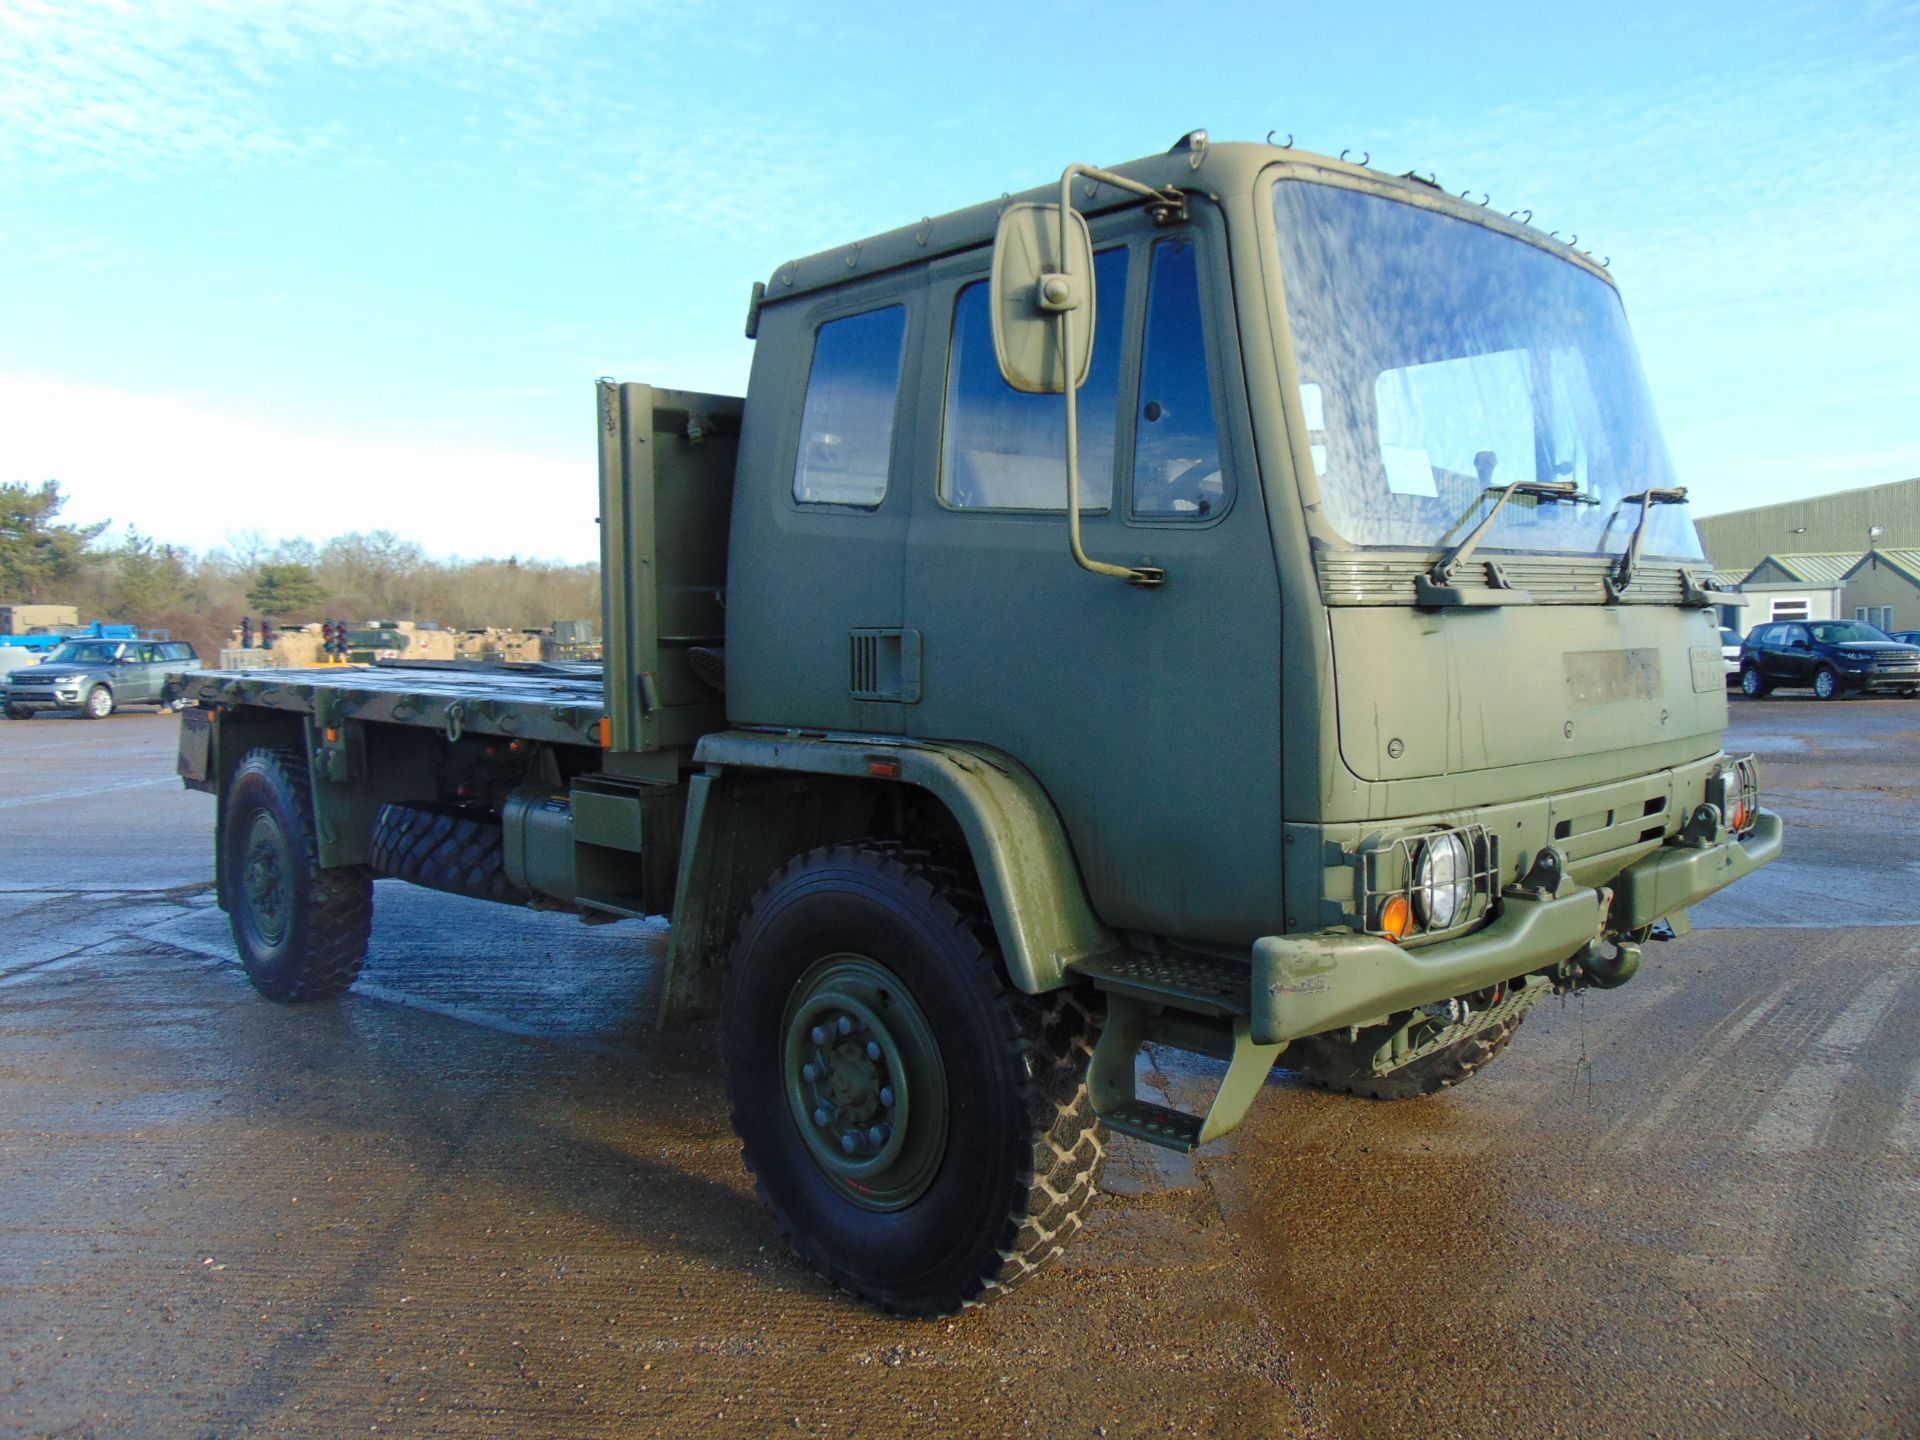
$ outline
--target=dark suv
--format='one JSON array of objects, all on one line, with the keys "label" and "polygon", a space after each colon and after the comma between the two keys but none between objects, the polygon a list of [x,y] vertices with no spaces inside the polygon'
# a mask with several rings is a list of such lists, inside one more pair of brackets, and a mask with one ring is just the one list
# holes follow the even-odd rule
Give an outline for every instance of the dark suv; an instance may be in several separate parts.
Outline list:
[{"label": "dark suv", "polygon": [[1741,651],[1741,688],[1746,695],[1758,698],[1776,686],[1809,687],[1823,701],[1856,691],[1920,695],[1920,647],[1901,643],[1862,621],[1833,620],[1829,621],[1781,621],[1756,627],[1747,636]]}]

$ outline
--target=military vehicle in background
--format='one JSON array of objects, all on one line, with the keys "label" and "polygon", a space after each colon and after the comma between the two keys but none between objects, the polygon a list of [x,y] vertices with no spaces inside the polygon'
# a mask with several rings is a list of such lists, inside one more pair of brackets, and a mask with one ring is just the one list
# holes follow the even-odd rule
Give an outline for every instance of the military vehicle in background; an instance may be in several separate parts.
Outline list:
[{"label": "military vehicle in background", "polygon": [[[798,1252],[847,1289],[905,1314],[948,1312],[1025,1280],[1076,1232],[1097,1183],[1105,1130],[1185,1150],[1232,1131],[1278,1061],[1326,1087],[1387,1099],[1433,1094],[1487,1065],[1543,995],[1628,982],[1650,937],[1686,931],[1685,908],[1775,857],[1783,827],[1759,802],[1755,765],[1722,751],[1727,703],[1706,562],[1672,474],[1614,286],[1599,263],[1542,232],[1428,184],[1274,146],[1211,145],[1197,132],[1168,153],[948,215],[783,266],[752,294],[747,400],[606,382],[598,388],[605,663],[488,673],[418,666],[199,675],[181,733],[181,775],[219,797],[215,874],[243,967],[262,995],[286,1003],[335,996],[353,983],[369,943],[375,876],[599,920],[671,915],[662,1019],[714,1012],[743,1156]],[[1135,1055],[1149,1041],[1227,1062],[1207,1114],[1176,1113],[1135,1093]]]},{"label": "military vehicle in background", "polygon": [[77,607],[61,605],[16,605],[0,605],[0,672],[34,663],[55,651],[68,639],[73,637],[107,639],[169,638],[164,630],[145,634],[133,625],[92,622],[85,626],[79,624]]}]

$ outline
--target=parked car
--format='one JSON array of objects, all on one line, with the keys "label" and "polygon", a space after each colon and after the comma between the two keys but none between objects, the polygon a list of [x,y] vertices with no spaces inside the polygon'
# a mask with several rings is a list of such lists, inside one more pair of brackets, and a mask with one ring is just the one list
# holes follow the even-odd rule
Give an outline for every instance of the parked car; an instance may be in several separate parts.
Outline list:
[{"label": "parked car", "polygon": [[181,674],[202,668],[192,644],[178,641],[87,639],[67,641],[39,664],[12,670],[0,684],[0,706],[9,719],[24,720],[43,710],[79,710],[85,718],[100,719],[131,703],[178,707]]},{"label": "parked car", "polygon": [[1778,621],[1756,627],[1747,636],[1741,651],[1741,687],[1746,695],[1758,697],[1779,686],[1810,688],[1824,701],[1854,692],[1920,694],[1920,646],[1902,643],[1863,621]]},{"label": "parked car", "polygon": [[1742,640],[1738,632],[1731,627],[1720,626],[1721,651],[1724,671],[1728,685],[1738,683],[1741,667]]},{"label": "parked car", "polygon": [[1889,638],[1904,643],[1920,646],[1920,630],[1889,631]]}]

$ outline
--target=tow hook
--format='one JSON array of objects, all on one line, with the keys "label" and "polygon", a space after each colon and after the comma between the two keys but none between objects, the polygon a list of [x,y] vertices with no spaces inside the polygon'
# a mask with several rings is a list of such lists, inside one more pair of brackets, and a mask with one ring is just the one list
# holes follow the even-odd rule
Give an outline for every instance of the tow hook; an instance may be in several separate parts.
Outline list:
[{"label": "tow hook", "polygon": [[1589,944],[1579,961],[1580,970],[1588,982],[1597,988],[1612,989],[1624,984],[1635,976],[1640,966],[1642,953],[1640,945],[1629,941],[1616,942],[1610,954],[1605,951],[1602,942],[1596,941]]}]

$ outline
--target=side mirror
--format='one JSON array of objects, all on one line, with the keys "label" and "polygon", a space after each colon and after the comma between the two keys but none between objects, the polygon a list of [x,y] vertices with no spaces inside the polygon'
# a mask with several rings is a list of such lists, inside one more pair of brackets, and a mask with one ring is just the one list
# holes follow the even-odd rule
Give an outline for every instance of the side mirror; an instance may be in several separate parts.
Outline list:
[{"label": "side mirror", "polygon": [[[1095,325],[1092,246],[1087,224],[1080,212],[1067,208],[1066,251],[1061,253],[1061,206],[1021,203],[1008,206],[998,224],[990,280],[992,333],[1000,372],[1012,389],[1027,393],[1065,393],[1069,382],[1076,390],[1085,383],[1089,372]],[[1071,354],[1062,356],[1060,315],[1074,311],[1068,327]]]}]

